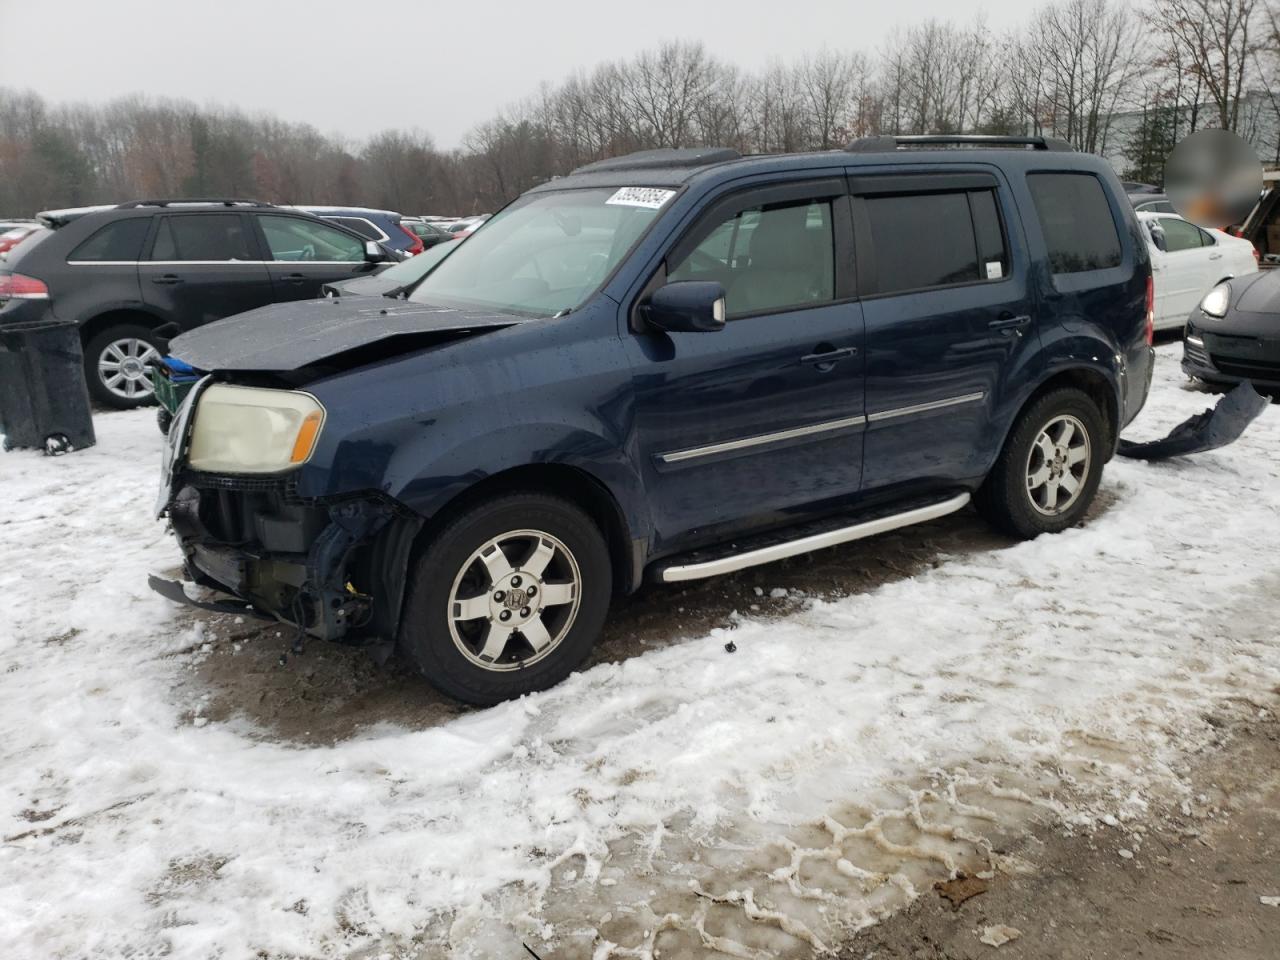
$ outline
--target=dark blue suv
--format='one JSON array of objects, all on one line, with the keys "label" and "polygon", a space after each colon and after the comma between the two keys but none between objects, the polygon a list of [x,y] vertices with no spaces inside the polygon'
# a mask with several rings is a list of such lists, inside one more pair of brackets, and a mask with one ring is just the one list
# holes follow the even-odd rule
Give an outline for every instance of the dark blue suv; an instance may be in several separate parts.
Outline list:
[{"label": "dark blue suv", "polygon": [[209,374],[188,397],[170,433],[161,503],[184,550],[188,577],[297,628],[299,637],[394,639],[438,688],[467,701],[486,704],[556,683],[585,658],[615,596],[641,585],[713,576],[941,516],[970,504],[1013,537],[1057,532],[1083,519],[1122,429],[1144,405],[1151,374],[1151,274],[1146,245],[1120,183],[1106,162],[1042,138],[877,138],[828,153],[750,157],[719,149],[647,152],[593,164],[528,192],[495,216],[402,299],[345,298],[265,307],[177,338],[172,353]]}]

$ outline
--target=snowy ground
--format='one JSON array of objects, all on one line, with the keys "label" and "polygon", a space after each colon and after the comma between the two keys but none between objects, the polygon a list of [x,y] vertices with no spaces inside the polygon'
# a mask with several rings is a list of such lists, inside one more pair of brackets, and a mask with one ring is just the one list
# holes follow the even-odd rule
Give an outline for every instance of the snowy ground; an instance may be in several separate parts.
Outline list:
[{"label": "snowy ground", "polygon": [[[176,549],[151,516],[160,439],[150,411],[98,416],[98,447],[58,459],[18,451],[0,457],[0,764],[0,936],[7,957],[349,957],[521,956],[521,939],[544,957],[806,956],[892,909],[949,871],[1030,869],[996,853],[996,839],[1048,820],[1071,830],[1131,828],[1140,845],[1142,811],[1151,796],[1185,790],[1185,752],[1208,735],[1202,713],[1225,699],[1263,704],[1280,681],[1280,455],[1280,407],[1270,407],[1236,446],[1160,465],[1115,461],[1106,468],[1100,508],[1088,526],[1026,544],[957,551],[933,569],[846,597],[806,601],[777,616],[745,612],[732,626],[588,670],[545,694],[424,727],[383,724],[337,744],[297,744],[256,725],[249,710],[210,722],[195,676],[228,631],[227,618],[192,619],[147,591],[146,572],[174,569]],[[1128,437],[1153,438],[1215,399],[1184,386],[1174,345],[1161,348],[1153,397]]]}]

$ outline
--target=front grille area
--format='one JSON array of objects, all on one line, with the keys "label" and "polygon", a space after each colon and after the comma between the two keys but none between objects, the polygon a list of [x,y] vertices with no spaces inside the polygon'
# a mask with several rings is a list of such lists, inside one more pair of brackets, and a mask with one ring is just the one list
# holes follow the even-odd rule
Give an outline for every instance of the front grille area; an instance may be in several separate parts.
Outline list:
[{"label": "front grille area", "polygon": [[1207,366],[1210,362],[1208,353],[1201,347],[1194,344],[1187,340],[1184,340],[1184,360],[1203,366]]},{"label": "front grille area", "polygon": [[1230,376],[1251,379],[1280,382],[1280,363],[1258,362],[1247,362],[1234,358],[1225,358],[1217,356],[1212,356],[1213,365],[1221,372]]}]

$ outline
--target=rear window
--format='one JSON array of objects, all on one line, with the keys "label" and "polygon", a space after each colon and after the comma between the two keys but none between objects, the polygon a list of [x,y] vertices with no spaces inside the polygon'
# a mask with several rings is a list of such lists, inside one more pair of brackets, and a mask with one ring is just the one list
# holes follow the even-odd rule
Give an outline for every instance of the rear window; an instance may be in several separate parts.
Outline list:
[{"label": "rear window", "polygon": [[144,240],[151,223],[150,216],[118,220],[102,227],[74,249],[68,258],[68,262],[104,262],[117,261],[136,262],[139,258]]},{"label": "rear window", "polygon": [[865,199],[875,256],[878,293],[891,293],[999,279],[1008,274],[1007,252],[994,194],[991,190],[904,195],[870,196]]},{"label": "rear window", "polygon": [[1053,273],[1068,274],[1115,267],[1120,264],[1122,256],[1120,239],[1112,213],[1100,181],[1092,174],[1072,173],[1033,173],[1028,175],[1028,183],[1040,222]]},{"label": "rear window", "polygon": [[341,225],[368,239],[380,241],[386,239],[386,235],[370,221],[363,218],[349,217],[323,217],[325,219]]}]

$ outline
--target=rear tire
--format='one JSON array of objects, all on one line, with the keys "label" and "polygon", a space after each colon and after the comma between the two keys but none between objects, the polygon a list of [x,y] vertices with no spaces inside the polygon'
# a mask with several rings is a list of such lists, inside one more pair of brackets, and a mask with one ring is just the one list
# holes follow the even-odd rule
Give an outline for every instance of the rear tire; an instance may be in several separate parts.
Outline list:
[{"label": "rear tire", "polygon": [[431,684],[452,697],[472,704],[489,705],[553,686],[567,676],[585,659],[604,624],[612,594],[611,562],[604,536],[588,514],[559,497],[533,493],[512,493],[474,506],[447,524],[422,551],[410,572],[399,636],[400,645]]},{"label": "rear tire", "polygon": [[1085,392],[1070,387],[1056,389],[1035,400],[1018,418],[997,461],[973,499],[978,512],[995,527],[1018,539],[1032,539],[1043,533],[1056,533],[1075,525],[1087,511],[1099,486],[1103,464],[1107,456],[1105,418],[1095,403]]},{"label": "rear tire", "polygon": [[84,348],[85,373],[91,395],[104,405],[116,409],[132,409],[154,402],[154,391],[149,372],[149,363],[161,357],[161,343],[150,328],[140,323],[124,323],[110,326],[89,339]]}]

